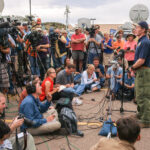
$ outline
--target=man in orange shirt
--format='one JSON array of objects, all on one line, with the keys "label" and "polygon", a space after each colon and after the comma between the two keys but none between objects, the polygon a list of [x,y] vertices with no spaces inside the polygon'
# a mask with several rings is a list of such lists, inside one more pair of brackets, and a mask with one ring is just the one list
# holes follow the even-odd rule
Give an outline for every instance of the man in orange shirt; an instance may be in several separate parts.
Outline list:
[{"label": "man in orange shirt", "polygon": [[115,49],[117,53],[122,49],[124,48],[124,44],[125,44],[124,40],[122,40],[122,36],[118,34],[116,38],[118,39],[113,43],[113,49]]}]

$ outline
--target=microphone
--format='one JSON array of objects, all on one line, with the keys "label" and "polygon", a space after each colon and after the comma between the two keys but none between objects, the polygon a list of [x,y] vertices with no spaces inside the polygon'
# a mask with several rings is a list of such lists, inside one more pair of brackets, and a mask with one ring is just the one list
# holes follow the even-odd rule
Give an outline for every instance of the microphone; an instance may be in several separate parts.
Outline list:
[{"label": "microphone", "polygon": [[128,47],[127,50],[128,52],[130,49],[130,47]]},{"label": "microphone", "polygon": [[116,50],[120,49],[122,47],[119,46]]}]

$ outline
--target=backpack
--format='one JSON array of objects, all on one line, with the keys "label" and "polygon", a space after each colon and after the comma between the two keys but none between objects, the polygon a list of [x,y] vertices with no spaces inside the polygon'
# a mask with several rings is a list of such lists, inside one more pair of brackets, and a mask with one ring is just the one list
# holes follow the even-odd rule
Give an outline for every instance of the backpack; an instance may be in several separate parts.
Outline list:
[{"label": "backpack", "polygon": [[75,112],[73,110],[71,102],[69,98],[60,98],[57,103],[56,105],[56,109],[58,113],[58,117],[61,124],[61,127],[66,129],[66,130],[69,134],[76,133],[77,133],[78,129],[77,131],[77,118]]},{"label": "backpack", "polygon": [[[123,97],[124,101],[131,101],[134,97],[133,92],[131,90],[124,87],[123,92]],[[117,99],[120,100],[122,99],[122,88],[118,90],[117,95]]]}]

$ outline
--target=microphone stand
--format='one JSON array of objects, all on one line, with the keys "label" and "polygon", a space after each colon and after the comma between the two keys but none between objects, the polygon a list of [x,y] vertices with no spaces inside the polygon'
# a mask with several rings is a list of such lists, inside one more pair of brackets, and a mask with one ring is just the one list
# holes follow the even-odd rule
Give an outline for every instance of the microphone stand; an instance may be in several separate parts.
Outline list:
[{"label": "microphone stand", "polygon": [[124,101],[124,94],[123,96],[124,88],[124,81],[125,73],[125,69],[124,56],[125,56],[124,53],[125,55],[124,51],[122,51],[122,55],[120,56],[122,60],[123,68],[123,73],[122,86],[122,92],[121,105],[120,110],[111,110],[114,111],[120,111],[120,113],[128,112],[132,112],[136,113],[136,111],[126,110],[125,111],[123,107]]}]

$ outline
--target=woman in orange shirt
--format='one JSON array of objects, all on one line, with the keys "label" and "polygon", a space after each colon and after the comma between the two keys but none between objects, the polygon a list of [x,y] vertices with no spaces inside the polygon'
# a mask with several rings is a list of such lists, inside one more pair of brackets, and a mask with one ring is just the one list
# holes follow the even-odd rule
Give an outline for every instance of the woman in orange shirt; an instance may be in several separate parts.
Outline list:
[{"label": "woman in orange shirt", "polygon": [[52,95],[53,94],[58,91],[58,88],[53,88],[54,84],[54,79],[56,78],[56,74],[55,69],[51,68],[49,68],[46,73],[45,75],[45,79],[43,81],[41,85],[42,89],[42,93],[39,98],[40,98],[40,101],[44,101],[45,100],[47,95],[48,95],[49,91]]}]

